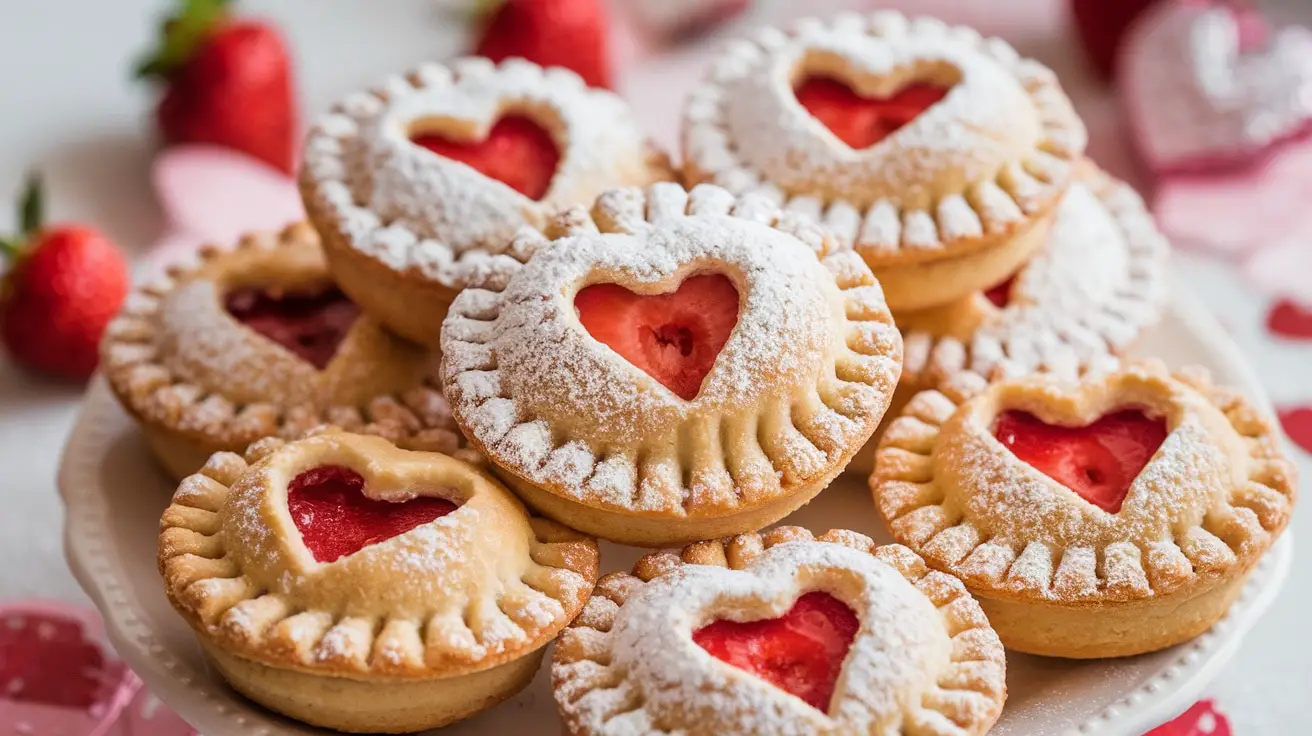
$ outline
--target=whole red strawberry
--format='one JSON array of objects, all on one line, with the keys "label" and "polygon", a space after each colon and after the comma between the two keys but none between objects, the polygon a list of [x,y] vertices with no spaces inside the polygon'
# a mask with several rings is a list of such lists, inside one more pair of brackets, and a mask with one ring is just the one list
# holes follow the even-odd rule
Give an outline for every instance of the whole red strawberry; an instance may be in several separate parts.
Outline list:
[{"label": "whole red strawberry", "polygon": [[233,148],[255,157],[290,174],[294,172],[299,127],[291,60],[279,31],[260,21],[231,19],[226,0],[183,0],[178,13],[163,22],[161,46],[137,68],[138,77],[162,79],[166,87],[157,109],[157,123],[167,142],[208,143]]},{"label": "whole red strawberry", "polygon": [[566,67],[576,72],[591,86],[609,88],[613,85],[608,17],[604,0],[506,0],[492,15],[474,53],[498,62],[509,57],[521,57],[540,65]]},{"label": "whole red strawberry", "polygon": [[1085,51],[1097,73],[1105,80],[1110,81],[1114,78],[1116,61],[1123,37],[1134,21],[1146,10],[1158,0],[1071,0],[1071,8],[1077,31]]},{"label": "whole red strawberry", "polygon": [[39,179],[31,178],[21,206],[21,236],[0,240],[0,250],[10,266],[0,285],[0,336],[13,361],[39,371],[75,381],[90,378],[98,363],[100,338],[110,320],[114,317],[129,291],[130,277],[124,258],[113,242],[90,227],[75,224],[41,227],[42,211]]}]

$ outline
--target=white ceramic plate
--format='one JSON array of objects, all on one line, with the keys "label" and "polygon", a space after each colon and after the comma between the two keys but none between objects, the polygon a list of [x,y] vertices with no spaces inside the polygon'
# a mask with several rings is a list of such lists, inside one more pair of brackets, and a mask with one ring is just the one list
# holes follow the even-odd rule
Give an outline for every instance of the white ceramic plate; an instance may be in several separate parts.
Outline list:
[{"label": "white ceramic plate", "polygon": [[[65,548],[74,574],[102,611],[110,638],[122,656],[157,695],[208,736],[286,736],[324,733],[274,716],[234,694],[206,668],[187,626],[170,610],[156,572],[155,551],[158,523],[173,487],[153,465],[131,420],[119,409],[101,379],[92,386],[62,461],[59,483],[66,507]],[[1152,655],[1109,661],[1077,662],[1008,654],[1008,700],[1002,719],[992,733],[997,736],[1090,735],[1137,736],[1187,708],[1239,647],[1243,637],[1273,600],[1288,572],[1293,540],[1287,533],[1254,571],[1238,602],[1223,621],[1195,641]],[[1178,292],[1163,323],[1144,340],[1142,353],[1161,356],[1172,364],[1200,363],[1210,368],[1218,380],[1241,388],[1265,408],[1267,401],[1230,340],[1193,297]],[[526,691],[492,711],[444,730],[444,734],[559,733],[558,721],[545,668]],[[833,527],[853,528],[887,542],[862,480],[846,476],[786,521],[820,532]],[[628,570],[642,551],[603,543],[603,569]]]}]

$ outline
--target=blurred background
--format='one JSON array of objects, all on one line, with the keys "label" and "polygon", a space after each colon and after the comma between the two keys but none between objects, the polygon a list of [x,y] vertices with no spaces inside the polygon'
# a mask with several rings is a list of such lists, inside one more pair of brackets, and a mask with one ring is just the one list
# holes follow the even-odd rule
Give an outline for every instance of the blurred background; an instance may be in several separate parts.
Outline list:
[{"label": "blurred background", "polygon": [[[600,22],[600,42],[588,31],[556,48],[603,44],[603,56],[579,60],[634,103],[640,118],[666,146],[676,146],[679,99],[717,45],[747,26],[851,9],[894,8],[973,25],[987,35],[998,35],[1055,69],[1091,130],[1090,156],[1149,195],[1175,244],[1173,275],[1196,291],[1226,326],[1266,386],[1292,439],[1305,477],[1312,477],[1312,248],[1312,146],[1301,128],[1278,142],[1225,149],[1226,166],[1177,167],[1147,155],[1139,144],[1151,114],[1131,125],[1128,114],[1138,86],[1111,71],[1122,37],[1152,2],[1139,0],[934,0],[874,3],[825,0],[613,0]],[[220,141],[224,134],[156,110],[170,83],[134,76],[160,44],[161,19],[182,9],[204,14],[214,2],[143,0],[4,1],[0,48],[0,232],[19,232],[18,203],[30,170],[42,173],[46,219],[87,224],[118,245],[130,272],[139,276],[208,239],[225,239],[250,227],[271,227],[296,217],[299,205],[275,141],[249,145]],[[234,98],[244,113],[288,117],[290,156],[303,123],[342,95],[423,61],[447,59],[479,47],[498,3],[427,0],[245,0],[225,10],[261,24],[281,39],[289,82],[285,97]],[[83,385],[54,371],[20,367],[16,348],[0,348],[0,599],[34,596],[83,601],[62,560],[60,534],[61,512],[53,481],[61,447],[76,413]],[[1312,688],[1312,650],[1304,629],[1312,554],[1296,550],[1295,574],[1288,589],[1213,690],[1238,734],[1289,734],[1312,722],[1306,695]],[[1312,4],[1303,0],[1268,0],[1224,4],[1255,24],[1256,37],[1242,42],[1237,64],[1250,64],[1260,78],[1288,80],[1281,93],[1303,96],[1304,119],[1312,119],[1312,48],[1300,26],[1312,27]],[[1169,79],[1209,59],[1164,58],[1152,67]],[[166,148],[167,142],[218,143],[225,153]],[[167,79],[178,49],[166,45],[155,69]],[[1277,54],[1272,38],[1288,26],[1295,32]],[[1244,104],[1263,105],[1270,90]]]}]

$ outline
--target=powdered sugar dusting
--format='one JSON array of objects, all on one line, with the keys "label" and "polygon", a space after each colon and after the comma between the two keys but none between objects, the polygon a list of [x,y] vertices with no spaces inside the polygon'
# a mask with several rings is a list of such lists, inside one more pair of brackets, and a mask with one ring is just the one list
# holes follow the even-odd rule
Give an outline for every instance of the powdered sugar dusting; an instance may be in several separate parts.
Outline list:
[{"label": "powdered sugar dusting", "polygon": [[[779,472],[800,478],[821,474],[871,431],[895,379],[900,342],[892,329],[861,331],[854,320],[890,320],[879,290],[859,288],[874,280],[859,259],[851,259],[865,276],[844,272],[832,276],[807,245],[770,224],[774,216],[752,210],[751,220],[722,214],[687,215],[658,207],[659,223],[622,221],[626,233],[574,232],[540,252],[512,277],[495,311],[486,307],[487,292],[465,291],[454,304],[443,328],[444,380],[457,419],[498,463],[539,484],[563,486],[564,493],[622,508],[643,507],[679,510],[681,498],[687,505],[737,503],[729,474],[701,464],[683,465],[691,450],[665,456],[669,447],[693,443],[693,435],[723,426],[724,437],[757,433],[744,428],[760,414],[782,412],[813,390],[825,401],[792,443],[799,451],[771,455]],[[572,302],[580,287],[606,281],[640,292],[670,292],[689,275],[703,272],[722,273],[733,281],[740,296],[739,320],[695,399],[686,402],[592,336],[581,326]],[[756,436],[745,436],[723,448],[725,468],[746,468],[734,459],[755,450]],[[869,368],[858,383],[833,379],[835,361],[866,360]],[[589,459],[579,450],[552,460],[556,447],[572,441],[608,462],[592,474],[581,465]],[[690,496],[682,487],[683,476],[721,485]],[[598,200],[598,224],[615,222],[603,205],[626,199],[609,195]],[[782,442],[798,429],[788,425],[762,431]],[[845,421],[833,412],[844,400],[853,414]],[[779,488],[779,478],[758,478],[769,487]],[[826,452],[807,446],[808,440],[822,444]],[[696,193],[684,202],[705,200]],[[645,477],[644,493],[634,492]]]},{"label": "powdered sugar dusting", "polygon": [[[1169,592],[1203,566],[1232,566],[1240,549],[1247,555],[1271,538],[1255,523],[1246,528],[1233,523],[1232,495],[1255,472],[1243,432],[1205,392],[1170,376],[1161,365],[1132,365],[1078,382],[1047,376],[996,383],[964,401],[931,440],[911,452],[908,435],[895,425],[885,436],[872,485],[877,500],[899,539],[923,540],[922,551],[938,565],[984,588],[1023,590],[1038,597],[1066,601],[1107,597],[1134,599]],[[1013,455],[993,435],[993,419],[1004,410],[1028,411],[1049,423],[1082,426],[1125,406],[1137,407],[1166,421],[1169,434],[1131,484],[1119,512],[1112,514],[1079,498],[1077,494]],[[954,518],[976,530],[981,540],[993,540],[964,558],[943,556],[941,540],[954,533],[927,527],[920,520],[935,517]],[[907,483],[926,484],[917,506],[902,504]],[[894,452],[923,461],[894,463]]]},{"label": "powdered sugar dusting", "polygon": [[[596,578],[596,543],[555,527],[546,532],[555,542],[540,540],[521,504],[508,491],[468,465],[454,460],[400,450],[377,438],[330,431],[295,443],[272,447],[254,467],[245,467],[225,494],[214,529],[193,514],[165,514],[166,529],[176,522],[199,524],[192,532],[214,536],[203,548],[217,552],[240,573],[246,596],[225,592],[230,598],[216,614],[204,617],[223,622],[204,631],[233,652],[278,666],[299,665],[331,672],[368,672],[376,665],[395,675],[430,674],[429,667],[450,676],[443,662],[476,666],[484,657],[527,652],[552,638],[581,608]],[[327,563],[318,563],[307,551],[287,509],[287,483],[303,470],[326,465],[350,466],[365,478],[365,495],[398,503],[419,495],[446,497],[459,505],[453,512]],[[224,577],[202,580],[232,590],[239,582]],[[165,554],[183,556],[189,551],[179,547]],[[205,484],[192,480],[182,486],[192,489]],[[189,489],[182,500],[193,499],[198,493]]]},{"label": "powdered sugar dusting", "polygon": [[[825,202],[842,201],[870,214],[883,207],[906,212],[910,226],[897,235],[883,217],[870,218],[856,241],[876,255],[903,247],[926,249],[964,243],[981,235],[980,221],[991,230],[1041,209],[1065,188],[1069,173],[1044,179],[1006,174],[1058,147],[1071,159],[1083,151],[1084,129],[1051,73],[1039,74],[1003,42],[927,19],[908,21],[897,14],[847,15],[832,22],[802,21],[790,33],[771,28],[728,46],[703,84],[690,94],[683,121],[683,146],[691,179],[715,182],[737,193],[761,189]],[[792,85],[812,74],[837,77],[865,96],[886,97],[911,81],[929,81],[950,88],[946,97],[872,147],[853,151],[797,102]],[[971,186],[990,185],[1011,209],[989,201]],[[944,198],[953,198],[950,207],[937,207]]]},{"label": "powdered sugar dusting", "polygon": [[[893,567],[866,552],[827,542],[794,541],[776,544],[740,571],[705,565],[683,565],[651,581],[623,604],[604,638],[589,644],[586,652],[571,652],[573,628],[558,653],[553,669],[558,701],[571,727],[584,734],[625,733],[609,719],[618,711],[632,712],[633,719],[658,722],[668,729],[725,733],[891,733],[907,722],[936,723],[935,702],[958,701],[961,708],[954,711],[968,732],[984,728],[996,718],[1002,704],[982,691],[996,685],[980,666],[959,671],[951,635],[934,602]],[[755,677],[713,657],[694,643],[690,633],[716,619],[747,621],[780,616],[804,593],[819,590],[835,596],[854,609],[862,625],[851,645],[828,712],[818,710]],[[943,727],[926,725],[925,734],[961,733],[945,721]],[[940,690],[938,682],[949,682],[979,690]],[[965,592],[952,580],[953,589],[942,606]],[[976,607],[966,618],[986,623]],[[1001,667],[990,676],[1000,681]]]},{"label": "powdered sugar dusting", "polygon": [[933,385],[964,369],[987,375],[1005,367],[1013,376],[1040,370],[1071,373],[1130,346],[1140,333],[1156,322],[1166,301],[1166,264],[1169,248],[1138,195],[1126,185],[1099,173],[1090,182],[1073,184],[1059,204],[1046,243],[1036,256],[1015,274],[1006,305],[1000,309],[982,294],[971,295],[969,304],[899,316],[907,343],[919,346],[908,358],[904,374],[919,385]]},{"label": "powdered sugar dusting", "polygon": [[[518,58],[494,66],[485,59],[459,59],[447,67],[432,65],[417,70],[408,79],[396,78],[377,93],[349,98],[321,120],[309,136],[303,177],[319,224],[338,231],[350,245],[398,271],[413,269],[447,287],[458,288],[517,255],[510,247],[516,229],[525,224],[543,225],[554,206],[590,199],[606,186],[647,183],[664,176],[624,101],[607,91],[588,88],[575,73],[560,68],[544,69]],[[442,157],[411,142],[412,133],[438,131],[459,139],[482,138],[499,117],[509,113],[529,115],[553,136],[561,155],[556,173],[542,201],[535,201],[461,163]]]}]

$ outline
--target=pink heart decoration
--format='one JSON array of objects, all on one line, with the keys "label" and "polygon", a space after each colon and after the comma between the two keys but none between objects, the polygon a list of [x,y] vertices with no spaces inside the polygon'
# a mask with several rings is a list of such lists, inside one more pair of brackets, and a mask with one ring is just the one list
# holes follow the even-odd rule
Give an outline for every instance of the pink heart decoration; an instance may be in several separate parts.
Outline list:
[{"label": "pink heart decoration", "polygon": [[1154,173],[1208,169],[1245,163],[1274,144],[1308,130],[1312,115],[1312,32],[1297,26],[1270,31],[1264,19],[1246,3],[1209,0],[1168,0],[1139,18],[1124,42],[1119,67],[1120,90],[1140,155]]},{"label": "pink heart decoration", "polygon": [[77,734],[81,736],[109,736],[121,713],[141,686],[140,680],[106,647],[102,625],[94,611],[56,602],[23,601],[0,604],[0,723],[13,728],[15,733],[46,734]]},{"label": "pink heart decoration", "polygon": [[150,260],[156,265],[183,260],[204,243],[231,244],[243,233],[253,230],[273,230],[303,219],[305,215],[295,181],[259,160],[222,147],[202,145],[180,145],[166,149],[155,159],[152,178],[157,197],[167,216],[169,229],[152,249]]},{"label": "pink heart decoration", "polygon": [[1144,736],[1231,736],[1231,728],[1228,720],[1212,700],[1205,700],[1197,703],[1176,719],[1149,732]]},{"label": "pink heart decoration", "polygon": [[1291,232],[1312,232],[1312,213],[1305,204],[1312,200],[1312,140],[1293,142],[1277,147],[1256,164],[1241,170],[1208,174],[1171,174],[1160,179],[1153,197],[1152,208],[1161,228],[1180,245],[1192,246],[1220,254],[1238,255],[1270,247],[1289,237]]}]

